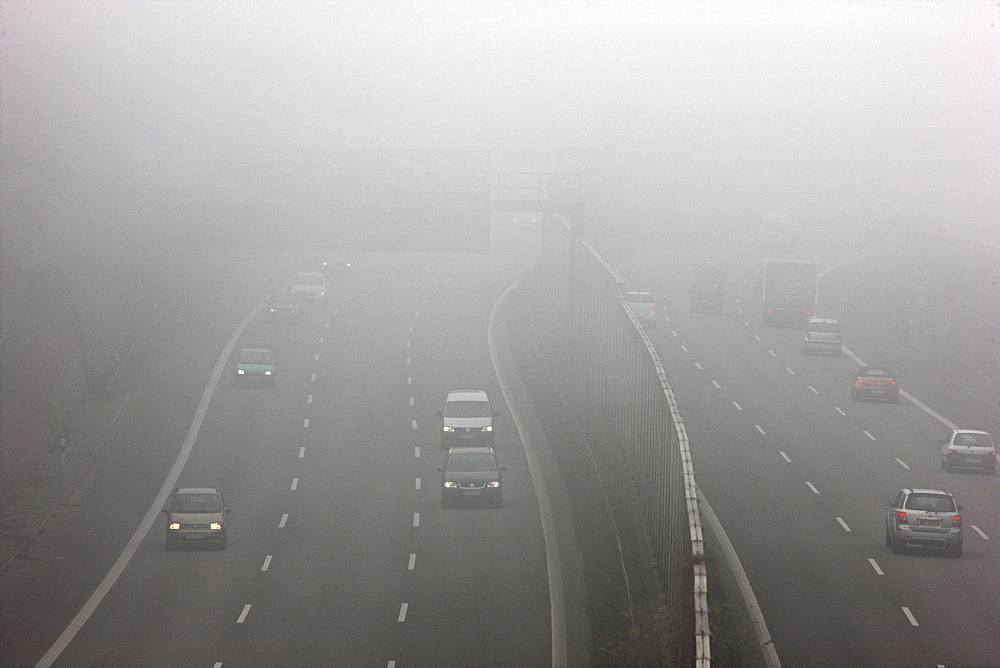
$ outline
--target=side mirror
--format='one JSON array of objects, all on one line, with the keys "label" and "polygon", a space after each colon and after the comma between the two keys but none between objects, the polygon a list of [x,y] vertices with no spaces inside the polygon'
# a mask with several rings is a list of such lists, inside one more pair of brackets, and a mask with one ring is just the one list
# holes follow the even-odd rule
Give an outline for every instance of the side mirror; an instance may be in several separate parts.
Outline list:
[{"label": "side mirror", "polygon": [[945,441],[943,440],[938,440],[938,444],[940,445],[944,445],[945,443]]},{"label": "side mirror", "polygon": [[161,511],[164,514],[170,515],[170,509],[168,508],[162,508]]},{"label": "side mirror", "polygon": [[502,471],[506,471],[507,469],[507,467],[506,466],[502,466],[497,470]]},{"label": "side mirror", "polygon": [[231,512],[230,509],[226,508],[224,508],[224,514],[229,514]]},{"label": "side mirror", "polygon": [[443,418],[443,411],[440,411],[440,410],[436,412],[437,417],[442,418]]},{"label": "side mirror", "polygon": [[500,415],[500,411],[493,411],[492,413],[492,417],[499,417]]},{"label": "side mirror", "polygon": [[957,507],[958,511],[962,511],[964,510],[964,506],[962,505],[958,505]]}]

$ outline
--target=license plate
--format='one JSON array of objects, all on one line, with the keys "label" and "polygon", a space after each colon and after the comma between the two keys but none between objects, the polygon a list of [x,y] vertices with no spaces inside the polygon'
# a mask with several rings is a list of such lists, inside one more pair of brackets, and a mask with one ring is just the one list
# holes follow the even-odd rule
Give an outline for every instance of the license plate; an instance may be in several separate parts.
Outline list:
[{"label": "license plate", "polygon": [[941,519],[920,519],[919,526],[936,527],[941,527]]},{"label": "license plate", "polygon": [[468,496],[477,496],[481,495],[481,491],[479,490],[465,490],[467,491],[463,491],[463,495]]},{"label": "license plate", "polygon": [[976,457],[968,457],[964,458],[964,463],[981,463],[982,461],[980,458]]},{"label": "license plate", "polygon": [[871,394],[874,395],[883,395],[886,391],[882,389],[877,389],[875,390],[871,390]]}]

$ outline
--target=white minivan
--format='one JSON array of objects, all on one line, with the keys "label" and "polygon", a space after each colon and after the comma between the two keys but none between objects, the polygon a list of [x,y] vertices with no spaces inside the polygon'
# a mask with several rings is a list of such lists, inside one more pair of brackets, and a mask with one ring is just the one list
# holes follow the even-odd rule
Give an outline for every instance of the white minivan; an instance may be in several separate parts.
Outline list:
[{"label": "white minivan", "polygon": [[457,445],[494,445],[494,419],[499,415],[498,411],[493,411],[485,390],[455,390],[448,393],[443,410],[436,412],[443,422],[441,440],[442,450]]}]

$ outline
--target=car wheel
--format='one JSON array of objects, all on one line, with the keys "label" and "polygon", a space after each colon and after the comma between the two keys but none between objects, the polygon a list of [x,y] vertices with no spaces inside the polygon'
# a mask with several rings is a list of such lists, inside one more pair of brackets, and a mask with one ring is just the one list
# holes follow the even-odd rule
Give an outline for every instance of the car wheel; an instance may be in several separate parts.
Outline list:
[{"label": "car wheel", "polygon": [[448,508],[452,505],[451,504],[449,497],[443,494],[442,493],[441,502],[441,507],[444,508]]},{"label": "car wheel", "polygon": [[223,534],[218,542],[217,541],[216,549],[221,550],[225,550],[227,546],[228,539],[227,534]]},{"label": "car wheel", "polygon": [[165,546],[166,550],[171,551],[175,550],[176,549],[176,545],[172,542],[170,541],[166,541]]},{"label": "car wheel", "polygon": [[941,467],[943,470],[947,470],[947,467],[946,462],[944,458],[942,458],[940,463]]},{"label": "car wheel", "polygon": [[856,392],[852,390],[851,397],[852,401],[854,402],[858,402],[858,397]]},{"label": "car wheel", "polygon": [[888,527],[885,531],[885,546],[891,548],[892,546],[892,539],[888,529]]},{"label": "car wheel", "polygon": [[954,558],[961,558],[963,550],[963,545],[960,543],[950,548],[949,555]]},{"label": "car wheel", "polygon": [[949,473],[953,471],[953,467],[950,461],[946,460],[944,462],[944,467],[945,471]]},{"label": "car wheel", "polygon": [[891,402],[895,404],[899,404],[900,400],[900,398],[898,394],[897,394],[892,397]]},{"label": "car wheel", "polygon": [[892,539],[890,547],[891,551],[895,554],[899,554],[903,552],[905,546],[904,541]]},{"label": "car wheel", "polygon": [[986,468],[985,471],[988,475],[995,476],[996,474],[996,465],[994,461],[993,465]]},{"label": "car wheel", "polygon": [[495,507],[498,508],[502,508],[503,506],[503,497],[501,492],[500,495],[499,493],[495,502]]}]

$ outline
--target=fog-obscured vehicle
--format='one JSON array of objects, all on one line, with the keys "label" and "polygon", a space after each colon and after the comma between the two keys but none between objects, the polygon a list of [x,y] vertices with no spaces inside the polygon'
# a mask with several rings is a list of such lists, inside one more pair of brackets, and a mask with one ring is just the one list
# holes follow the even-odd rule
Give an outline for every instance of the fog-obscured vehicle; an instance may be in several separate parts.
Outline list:
[{"label": "fog-obscured vehicle", "polygon": [[723,260],[716,258],[707,258],[695,267],[695,273],[697,278],[702,279],[712,279],[721,281],[723,283],[727,282],[726,264]]},{"label": "fog-obscured vehicle", "polygon": [[836,319],[814,317],[809,319],[806,325],[804,336],[801,345],[801,353],[806,354],[824,354],[842,356],[842,343],[839,324]]},{"label": "fog-obscured vehicle", "polygon": [[326,278],[324,274],[320,272],[299,272],[295,276],[291,283],[290,290],[302,296],[305,300],[320,303],[325,301],[326,295],[328,288]]},{"label": "fog-obscured vehicle", "polygon": [[353,255],[340,254],[327,257],[321,264],[322,269],[325,274],[344,275],[349,275],[355,271],[356,267],[356,259]]},{"label": "fog-obscured vehicle", "polygon": [[717,279],[698,279],[693,282],[689,291],[689,310],[693,313],[722,313],[724,309],[725,297],[725,285]]},{"label": "fog-obscured vehicle", "polygon": [[761,285],[761,303],[762,321],[765,326],[776,326],[804,328],[810,318],[816,315],[818,295],[818,263],[814,261],[767,259],[764,262]]},{"label": "fog-obscured vehicle", "polygon": [[265,314],[268,320],[282,322],[302,322],[305,312],[305,302],[303,296],[290,290],[286,290],[272,295],[268,300]]},{"label": "fog-obscured vehicle", "polygon": [[176,490],[171,499],[170,505],[161,511],[167,515],[166,536],[166,548],[173,549],[184,545],[197,546],[211,546],[221,550],[227,547],[227,537],[226,516],[230,511],[226,507],[221,493],[216,488],[183,488]]},{"label": "fog-obscured vehicle", "polygon": [[899,403],[899,390],[898,381],[894,373],[888,368],[876,366],[867,366],[859,369],[853,376],[853,383],[851,396],[853,401],[870,400],[888,401],[894,403]]},{"label": "fog-obscured vehicle", "polygon": [[886,504],[890,509],[886,515],[885,530],[885,544],[895,553],[900,553],[909,545],[942,549],[951,556],[958,557],[962,554],[964,536],[962,519],[959,513],[963,508],[950,493],[942,490],[905,488],[901,490],[892,501]]},{"label": "fog-obscured vehicle", "polygon": [[276,368],[277,364],[270,349],[256,348],[248,348],[242,350],[235,360],[234,385],[239,386],[259,383],[273,388],[276,381]]},{"label": "fog-obscured vehicle", "polygon": [[989,433],[976,430],[949,430],[944,439],[937,441],[941,447],[941,467],[949,472],[956,468],[967,468],[980,469],[990,475],[996,475],[996,468],[997,452],[996,447]]},{"label": "fog-obscured vehicle", "polygon": [[437,470],[441,472],[441,498],[442,508],[469,500],[481,500],[485,503],[500,508],[503,504],[502,472],[507,468],[499,466],[493,449],[488,446],[456,446],[449,450],[445,465]]},{"label": "fog-obscured vehicle", "polygon": [[442,434],[441,438],[442,450],[455,445],[470,445],[483,444],[491,447],[495,444],[494,419],[500,414],[492,409],[486,392],[481,390],[456,390],[448,393],[443,410],[436,413],[442,420]]},{"label": "fog-obscured vehicle", "polygon": [[645,292],[626,292],[624,300],[629,306],[632,312],[642,325],[649,328],[655,328],[657,323],[658,315],[658,310],[656,302],[651,293]]}]

